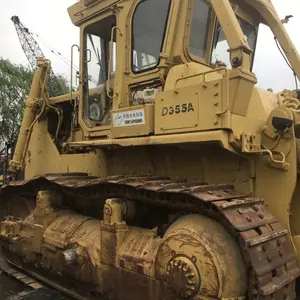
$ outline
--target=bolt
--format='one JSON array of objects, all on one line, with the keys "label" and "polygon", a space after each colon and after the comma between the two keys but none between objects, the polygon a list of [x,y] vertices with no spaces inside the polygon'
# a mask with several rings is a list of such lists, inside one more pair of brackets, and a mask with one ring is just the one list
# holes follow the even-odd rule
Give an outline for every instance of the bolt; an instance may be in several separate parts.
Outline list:
[{"label": "bolt", "polygon": [[215,97],[219,96],[219,93],[215,93],[214,95]]},{"label": "bolt", "polygon": [[258,215],[260,219],[264,219],[264,215],[260,213],[259,215],[258,213]]},{"label": "bolt", "polygon": [[263,245],[262,248],[262,249],[265,253],[267,249],[265,245]]},{"label": "bolt", "polygon": [[238,213],[242,215],[243,213],[244,212],[240,209],[238,209]]},{"label": "bolt", "polygon": [[258,211],[259,209],[260,208],[256,205],[253,206],[254,211]]},{"label": "bolt", "polygon": [[252,222],[252,218],[248,216],[246,218],[247,221]]},{"label": "bolt", "polygon": [[279,256],[283,257],[283,253],[280,249],[279,254]]},{"label": "bolt", "polygon": [[272,262],[272,258],[269,254],[267,258],[268,262]]},{"label": "bolt", "polygon": [[232,60],[232,65],[233,67],[237,67],[241,66],[242,62],[242,60],[238,57],[234,57]]}]

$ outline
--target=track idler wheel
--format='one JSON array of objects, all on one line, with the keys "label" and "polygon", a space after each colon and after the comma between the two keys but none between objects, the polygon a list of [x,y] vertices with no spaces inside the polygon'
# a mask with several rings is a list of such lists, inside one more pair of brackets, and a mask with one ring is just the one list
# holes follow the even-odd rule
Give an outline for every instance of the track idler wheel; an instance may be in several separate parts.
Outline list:
[{"label": "track idler wheel", "polygon": [[172,224],[166,232],[158,252],[156,266],[157,276],[166,282],[173,291],[175,299],[198,299],[207,297],[215,299],[228,298],[238,298],[246,296],[247,286],[247,275],[246,268],[237,243],[221,224],[214,220],[202,215],[187,215],[180,218]]}]

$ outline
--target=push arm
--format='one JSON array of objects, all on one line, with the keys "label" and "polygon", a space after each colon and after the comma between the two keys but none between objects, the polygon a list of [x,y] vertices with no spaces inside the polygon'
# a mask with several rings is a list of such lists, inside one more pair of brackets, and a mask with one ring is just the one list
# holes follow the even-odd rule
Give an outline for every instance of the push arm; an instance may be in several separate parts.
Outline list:
[{"label": "push arm", "polygon": [[250,57],[251,51],[238,21],[234,13],[229,0],[211,0],[212,6],[217,16],[219,22],[223,29],[224,33],[229,45],[230,49],[229,51],[231,55],[231,63],[233,67],[241,67],[249,71],[250,69]]},{"label": "push arm", "polygon": [[[46,76],[50,66],[47,60],[40,58],[36,69],[34,75],[30,93],[28,97],[25,102],[25,109],[23,118],[17,142],[13,158],[10,162],[10,166],[9,170],[12,172],[17,172],[24,169],[25,165],[24,164],[30,139],[34,124],[35,124],[42,112],[39,106],[43,106],[44,107],[42,99],[42,92],[45,87],[46,80]],[[40,113],[37,112],[40,111]]]}]

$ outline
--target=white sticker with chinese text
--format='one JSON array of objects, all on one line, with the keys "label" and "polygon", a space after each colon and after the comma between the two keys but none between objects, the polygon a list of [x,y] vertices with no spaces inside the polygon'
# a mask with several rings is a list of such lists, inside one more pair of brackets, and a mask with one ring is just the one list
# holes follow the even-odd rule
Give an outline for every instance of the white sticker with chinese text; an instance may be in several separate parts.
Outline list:
[{"label": "white sticker with chinese text", "polygon": [[137,110],[128,111],[113,113],[113,126],[116,127],[132,126],[137,125],[144,125],[145,123],[145,113],[144,109],[141,109]]}]

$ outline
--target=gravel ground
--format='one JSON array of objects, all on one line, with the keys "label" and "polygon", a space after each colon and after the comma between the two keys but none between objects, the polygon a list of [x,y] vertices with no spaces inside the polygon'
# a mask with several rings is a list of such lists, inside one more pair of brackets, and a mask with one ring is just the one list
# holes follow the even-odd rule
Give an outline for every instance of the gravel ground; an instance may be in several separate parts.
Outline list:
[{"label": "gravel ground", "polygon": [[25,286],[21,283],[14,279],[2,273],[0,276],[0,298],[1,300],[5,300],[6,298],[7,297],[15,293],[17,293],[24,290],[25,288]]},{"label": "gravel ground", "polygon": [[[0,300],[4,300],[9,296],[15,293],[21,292],[22,291],[26,289],[26,287],[21,283],[13,278],[10,277],[0,272]],[[297,295],[296,300],[300,300],[300,288],[298,285],[297,287]],[[63,300],[68,300],[67,298],[63,298]],[[39,299],[42,300],[44,299]]]}]

